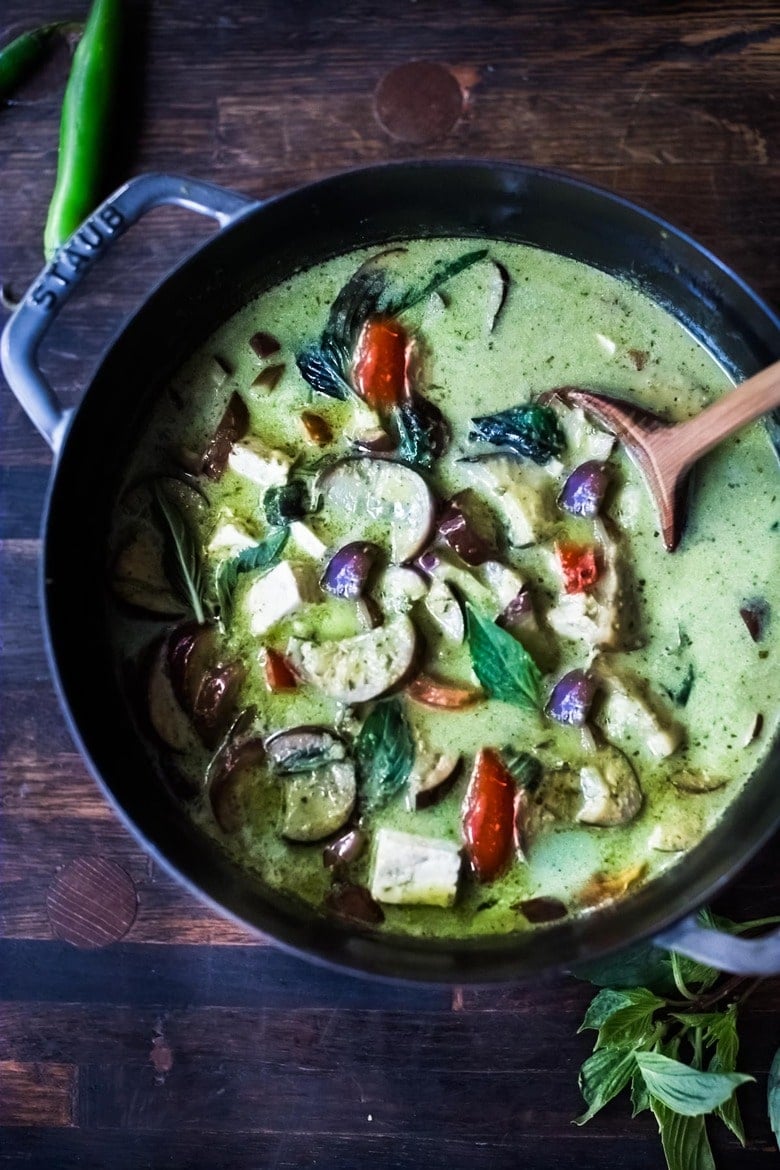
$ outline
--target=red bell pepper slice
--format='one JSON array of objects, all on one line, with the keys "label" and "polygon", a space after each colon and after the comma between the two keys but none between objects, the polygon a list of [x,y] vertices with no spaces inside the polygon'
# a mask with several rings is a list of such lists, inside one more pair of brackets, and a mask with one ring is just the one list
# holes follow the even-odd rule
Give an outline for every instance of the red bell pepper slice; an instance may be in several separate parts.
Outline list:
[{"label": "red bell pepper slice", "polygon": [[479,882],[490,882],[504,869],[512,856],[515,815],[516,786],[513,777],[495,750],[486,748],[478,752],[464,801],[462,826],[466,852],[471,868]]},{"label": "red bell pepper slice", "polygon": [[385,412],[400,404],[409,394],[407,367],[409,337],[403,325],[393,318],[374,316],[365,321],[358,338],[353,361],[352,376],[357,393],[373,409]]},{"label": "red bell pepper slice", "polygon": [[570,542],[556,542],[555,549],[564,583],[564,589],[567,594],[586,592],[596,583],[601,573],[596,547]]}]

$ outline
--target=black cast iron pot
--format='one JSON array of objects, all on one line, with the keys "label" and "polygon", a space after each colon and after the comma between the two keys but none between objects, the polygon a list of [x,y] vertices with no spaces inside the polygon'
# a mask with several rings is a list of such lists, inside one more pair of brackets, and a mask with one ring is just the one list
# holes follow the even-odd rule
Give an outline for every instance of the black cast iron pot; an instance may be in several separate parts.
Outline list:
[{"label": "black cast iron pot", "polygon": [[[464,942],[421,941],[363,933],[322,917],[239,871],[216,846],[193,827],[182,807],[157,778],[123,699],[106,635],[105,554],[111,507],[122,471],[158,395],[179,364],[230,314],[265,288],[299,269],[355,247],[420,236],[496,237],[536,245],[630,279],[684,323],[737,381],[780,357],[780,319],[706,250],[668,224],[615,196],[560,175],[499,162],[403,164],[346,173],[261,204],[186,178],[152,175],[133,180],[106,201],[45,268],[6,327],[2,340],[2,369],[23,408],[53,448],[55,459],[44,520],[42,603],[50,662],[71,732],[106,794],[143,844],[199,895],[292,950],[335,965],[392,978],[446,982],[513,980],[553,968],[570,967],[645,938],[735,973],[780,973],[780,933],[749,942],[701,928],[692,912],[721,888],[773,833],[780,822],[780,744],[744,788],[719,825],[678,864],[629,898],[586,916],[517,935]],[[222,229],[162,282],[115,339],[76,411],[64,411],[37,366],[37,349],[51,322],[86,271],[135,220],[162,203],[175,203],[214,217]]]}]

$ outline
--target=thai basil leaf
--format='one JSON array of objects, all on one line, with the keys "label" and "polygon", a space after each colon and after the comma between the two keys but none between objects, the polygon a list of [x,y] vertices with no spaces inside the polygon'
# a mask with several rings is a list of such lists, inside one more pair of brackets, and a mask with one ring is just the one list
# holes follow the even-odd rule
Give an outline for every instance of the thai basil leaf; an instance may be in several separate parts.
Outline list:
[{"label": "thai basil leaf", "polygon": [[544,464],[561,454],[565,446],[565,438],[554,409],[540,404],[521,404],[504,411],[471,419],[472,427],[470,437],[486,441],[494,445],[506,448],[515,454],[530,459],[539,464]]},{"label": "thai basil leaf", "polygon": [[271,526],[280,527],[286,525],[289,521],[301,519],[309,511],[310,499],[310,493],[308,485],[300,479],[291,479],[288,483],[269,487],[263,496],[263,506],[267,521]]},{"label": "thai basil leaf", "polygon": [[598,992],[591,1002],[577,1034],[589,1029],[600,1030],[604,1023],[617,1011],[630,1003],[629,991],[605,988]]},{"label": "thai basil leaf", "polygon": [[466,601],[467,637],[474,671],[481,684],[489,696],[513,704],[530,711],[538,711],[541,701],[541,672],[530,654],[517,639],[475,608],[470,602]]},{"label": "thai basil leaf", "polygon": [[389,297],[382,311],[395,315],[400,315],[423,300],[458,274],[487,257],[489,249],[481,248],[464,254],[452,261],[437,261],[434,265],[429,279],[419,286],[410,289],[394,298]]},{"label": "thai basil leaf", "polygon": [[683,1116],[668,1107],[662,1102],[650,1096],[649,1103],[658,1125],[668,1170],[716,1170],[715,1164],[707,1135],[704,1116]]},{"label": "thai basil leaf", "polygon": [[416,394],[396,408],[394,415],[399,442],[397,453],[400,459],[425,469],[432,467],[434,462],[444,454],[449,444],[450,435],[449,428],[443,414],[438,407],[420,394]]},{"label": "thai basil leaf", "polygon": [[355,744],[355,754],[362,783],[363,799],[368,809],[378,809],[403,790],[414,763],[415,749],[413,737],[401,703],[398,699],[390,699],[379,703],[374,707],[362,727]]},{"label": "thai basil leaf", "polygon": [[235,557],[222,563],[217,574],[216,587],[222,621],[227,624],[232,613],[234,596],[239,577],[243,574],[259,570],[267,571],[278,562],[289,537],[289,527],[284,527],[275,531],[256,545],[243,550]]},{"label": "thai basil leaf", "polygon": [[696,1069],[656,1052],[637,1051],[634,1056],[651,1096],[670,1109],[685,1116],[694,1117],[713,1111],[725,1103],[739,1086],[756,1079],[745,1074],[735,1073],[718,1073]]},{"label": "thai basil leaf", "polygon": [[502,753],[503,761],[517,783],[529,792],[533,793],[538,787],[543,775],[543,768],[540,761],[534,756],[527,752],[519,752],[508,746]]},{"label": "thai basil leaf", "polygon": [[651,1108],[650,1097],[640,1071],[636,1070],[632,1076],[631,1085],[632,1119],[642,1112]]},{"label": "thai basil leaf", "polygon": [[196,621],[203,624],[207,607],[203,598],[203,568],[200,547],[187,518],[177,505],[157,482],[153,487],[153,498],[162,521],[165,538],[166,558],[172,585],[179,596],[191,608]]},{"label": "thai basil leaf", "polygon": [[584,979],[599,987],[624,988],[644,986],[659,994],[675,993],[675,986],[671,971],[671,962],[669,953],[649,943],[639,943],[605,959],[580,965],[572,972],[577,978]]},{"label": "thai basil leaf", "polygon": [[593,1002],[582,1027],[596,1027],[591,1021],[603,1017],[598,1025],[598,1036],[595,1046],[596,1050],[609,1046],[618,1048],[637,1047],[655,1036],[656,1029],[653,1023],[654,1013],[664,1006],[665,1002],[644,987],[619,992],[602,990]]},{"label": "thai basil leaf", "polygon": [[[712,1020],[707,1024],[704,1039],[705,1045],[714,1043],[715,1049],[707,1071],[719,1073],[735,1072],[739,1048],[739,1038],[737,1028],[737,1006],[732,1002],[726,1011],[719,1013],[712,1013]],[[735,1094],[715,1111],[718,1116],[744,1147],[745,1143],[744,1126]]]},{"label": "thai basil leaf", "polygon": [[769,1121],[779,1147],[780,1147],[780,1049],[778,1049],[774,1056],[768,1077],[767,1100]]},{"label": "thai basil leaf", "polygon": [[627,1085],[631,1079],[636,1067],[636,1054],[631,1050],[607,1048],[593,1053],[584,1063],[580,1071],[579,1079],[580,1089],[588,1107],[585,1113],[575,1119],[574,1124],[584,1125]]}]

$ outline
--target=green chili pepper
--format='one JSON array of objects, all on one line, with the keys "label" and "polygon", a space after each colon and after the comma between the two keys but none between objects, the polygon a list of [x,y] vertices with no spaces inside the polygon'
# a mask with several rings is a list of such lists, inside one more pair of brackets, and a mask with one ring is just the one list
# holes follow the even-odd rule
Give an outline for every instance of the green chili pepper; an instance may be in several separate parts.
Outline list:
[{"label": "green chili pepper", "polygon": [[102,167],[106,148],[119,60],[122,0],[94,0],[82,37],[75,54],[62,105],[57,176],[44,234],[44,251],[48,260],[94,208],[99,199]]},{"label": "green chili pepper", "polygon": [[22,34],[0,50],[0,101],[9,97],[14,90],[46,55],[53,35],[61,26],[61,23],[54,23],[30,30]]}]

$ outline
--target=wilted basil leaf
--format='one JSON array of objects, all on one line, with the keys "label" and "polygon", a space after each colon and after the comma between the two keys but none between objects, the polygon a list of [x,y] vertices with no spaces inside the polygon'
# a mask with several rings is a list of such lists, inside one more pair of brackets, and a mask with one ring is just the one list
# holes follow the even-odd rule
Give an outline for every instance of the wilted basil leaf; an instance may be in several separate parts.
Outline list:
[{"label": "wilted basil leaf", "polygon": [[428,469],[444,454],[449,443],[450,434],[448,424],[438,407],[420,394],[414,394],[411,398],[403,402],[395,411],[395,419],[399,440],[397,452],[399,458],[414,465]]},{"label": "wilted basil leaf", "polygon": [[525,751],[518,752],[510,746],[502,751],[502,757],[507,768],[518,783],[529,792],[533,793],[538,787],[543,775],[542,763],[533,755]]},{"label": "wilted basil leaf", "polygon": [[472,429],[470,437],[484,440],[494,445],[506,448],[516,454],[530,459],[539,464],[544,464],[561,454],[565,446],[565,438],[556,414],[551,407],[529,403],[521,404],[504,411],[471,419]]},{"label": "wilted basil leaf", "polygon": [[216,588],[222,622],[227,624],[232,612],[234,595],[238,580],[242,574],[259,570],[269,570],[278,562],[289,537],[289,527],[284,527],[275,531],[256,545],[243,550],[235,557],[222,563],[216,576]]},{"label": "wilted basil leaf", "polygon": [[293,520],[299,520],[309,512],[310,492],[306,483],[299,479],[292,479],[288,482],[268,488],[263,498],[263,506],[268,523],[273,526],[283,526]]},{"label": "wilted basil leaf", "polygon": [[362,727],[355,744],[355,754],[362,783],[362,795],[367,808],[376,809],[385,804],[403,789],[413,765],[415,756],[415,747],[413,737],[401,703],[398,699],[390,699],[379,703],[374,707]]},{"label": "wilted basil leaf", "polygon": [[474,672],[487,693],[494,698],[514,704],[526,710],[538,710],[540,705],[542,675],[533,658],[520,642],[485,615],[480,613],[470,602],[466,601],[467,635]]},{"label": "wilted basil leaf", "polygon": [[153,497],[163,528],[165,539],[165,556],[167,573],[178,596],[191,608],[197,622],[204,623],[207,606],[204,601],[202,561],[199,545],[190,523],[183,511],[158,482],[153,485]]}]

